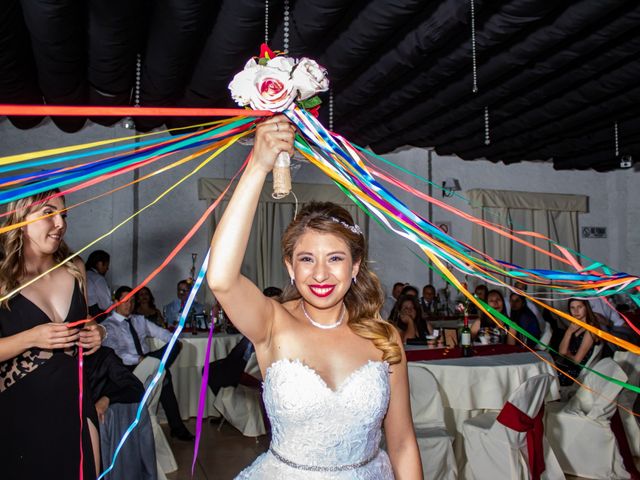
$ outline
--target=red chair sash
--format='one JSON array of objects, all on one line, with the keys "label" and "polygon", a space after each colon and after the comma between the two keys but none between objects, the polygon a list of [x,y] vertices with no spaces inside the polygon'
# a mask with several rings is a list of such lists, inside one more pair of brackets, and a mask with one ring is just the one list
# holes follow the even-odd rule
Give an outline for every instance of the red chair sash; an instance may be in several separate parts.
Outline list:
[{"label": "red chair sash", "polygon": [[543,443],[544,428],[543,425],[544,405],[533,419],[509,402],[506,402],[496,420],[506,427],[519,432],[526,432],[527,448],[529,459],[529,467],[532,480],[540,480],[541,475],[545,469]]},{"label": "red chair sash", "polygon": [[626,469],[630,474],[632,480],[640,480],[640,473],[636,468],[632,454],[624,428],[623,422],[618,410],[617,408],[610,421],[611,429],[616,439],[621,456],[622,456],[624,465]]}]

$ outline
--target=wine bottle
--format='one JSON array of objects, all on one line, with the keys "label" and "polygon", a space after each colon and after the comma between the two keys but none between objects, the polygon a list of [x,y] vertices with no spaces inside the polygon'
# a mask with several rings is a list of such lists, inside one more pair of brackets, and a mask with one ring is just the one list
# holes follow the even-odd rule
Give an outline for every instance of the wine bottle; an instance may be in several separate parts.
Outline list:
[{"label": "wine bottle", "polygon": [[471,331],[469,327],[469,320],[468,315],[465,314],[464,319],[464,325],[461,331],[461,335],[460,344],[462,352],[462,357],[470,357],[473,355],[473,351],[471,343]]},{"label": "wine bottle", "polygon": [[190,320],[191,331],[192,335],[197,335],[197,321],[195,313],[192,308],[189,313],[188,317]]}]

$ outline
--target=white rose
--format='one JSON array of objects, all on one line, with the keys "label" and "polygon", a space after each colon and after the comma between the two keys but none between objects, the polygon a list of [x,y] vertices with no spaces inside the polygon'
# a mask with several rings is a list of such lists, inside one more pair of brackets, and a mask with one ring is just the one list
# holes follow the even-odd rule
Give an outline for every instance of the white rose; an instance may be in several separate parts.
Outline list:
[{"label": "white rose", "polygon": [[278,56],[268,61],[267,66],[273,68],[286,72],[290,74],[296,63],[296,62],[293,58],[281,56]]},{"label": "white rose", "polygon": [[249,104],[254,87],[254,81],[258,72],[265,67],[258,64],[251,58],[246,64],[243,70],[234,76],[228,87],[231,92],[233,100],[241,106],[245,106]]},{"label": "white rose", "polygon": [[272,68],[268,66],[258,71],[253,81],[250,103],[251,107],[257,110],[268,110],[276,112],[283,111],[292,104],[295,99],[297,93],[289,74],[281,70]]},{"label": "white rose", "polygon": [[313,60],[308,58],[301,58],[293,71],[292,78],[295,87],[299,93],[298,100],[304,100],[311,97],[320,92],[327,91],[329,87],[329,82],[326,69]]}]

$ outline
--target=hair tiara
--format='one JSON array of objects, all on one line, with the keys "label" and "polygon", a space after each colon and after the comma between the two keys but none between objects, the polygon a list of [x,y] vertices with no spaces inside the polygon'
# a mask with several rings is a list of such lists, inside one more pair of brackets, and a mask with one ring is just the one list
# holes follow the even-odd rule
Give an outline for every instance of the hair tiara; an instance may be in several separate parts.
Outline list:
[{"label": "hair tiara", "polygon": [[351,225],[350,225],[344,221],[332,216],[329,217],[329,219],[334,222],[340,224],[352,232],[359,235],[362,235],[362,231],[360,228],[357,224]]}]

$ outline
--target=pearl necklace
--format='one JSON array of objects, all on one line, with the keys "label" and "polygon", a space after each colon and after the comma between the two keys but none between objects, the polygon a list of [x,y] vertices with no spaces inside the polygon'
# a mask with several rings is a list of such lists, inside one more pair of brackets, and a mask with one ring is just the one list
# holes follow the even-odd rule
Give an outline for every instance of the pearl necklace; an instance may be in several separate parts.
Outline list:
[{"label": "pearl necklace", "polygon": [[301,300],[302,309],[305,316],[310,323],[314,326],[318,328],[327,330],[328,329],[332,329],[336,328],[341,325],[344,319],[346,309],[343,303],[342,308],[342,312],[338,320],[331,324],[323,324],[315,321],[311,317],[306,310],[304,300]]}]

